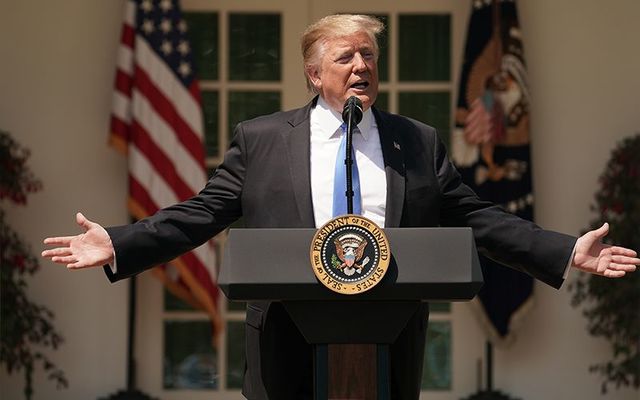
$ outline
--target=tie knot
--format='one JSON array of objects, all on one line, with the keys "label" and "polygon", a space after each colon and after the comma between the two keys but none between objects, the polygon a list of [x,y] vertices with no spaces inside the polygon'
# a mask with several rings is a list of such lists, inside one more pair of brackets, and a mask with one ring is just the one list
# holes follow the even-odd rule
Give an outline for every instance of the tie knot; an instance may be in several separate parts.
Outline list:
[{"label": "tie knot", "polygon": [[[347,131],[347,124],[343,122],[340,126],[341,133],[346,133]],[[354,125],[352,129],[352,131],[355,135],[355,133],[360,133],[360,131],[357,125]]]}]

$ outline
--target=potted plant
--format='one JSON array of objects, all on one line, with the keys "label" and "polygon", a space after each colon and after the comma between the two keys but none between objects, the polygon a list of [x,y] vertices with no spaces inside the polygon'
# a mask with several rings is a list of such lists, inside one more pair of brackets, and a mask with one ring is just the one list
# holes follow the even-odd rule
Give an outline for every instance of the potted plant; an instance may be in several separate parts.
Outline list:
[{"label": "potted plant", "polygon": [[[53,314],[48,308],[36,304],[29,300],[27,292],[27,278],[39,269],[38,258],[32,254],[29,247],[7,223],[4,209],[0,207],[0,362],[10,374],[14,372],[23,372],[25,379],[24,393],[27,400],[33,397],[33,373],[38,364],[42,366],[49,379],[54,380],[59,388],[69,386],[64,374],[41,350],[48,347],[55,349],[62,343],[62,338],[53,325]],[[26,204],[28,194],[40,190],[42,186],[26,164],[30,152],[16,143],[8,133],[0,131],[0,205],[7,201],[20,205]]]},{"label": "potted plant", "polygon": [[[572,292],[572,305],[583,307],[583,313],[588,321],[588,329],[591,335],[605,338],[611,345],[610,359],[590,366],[590,371],[602,375],[602,393],[607,392],[608,386],[640,388],[640,273],[636,272],[617,280],[611,280],[600,276],[583,274],[569,287]],[[598,214],[591,224],[591,230],[600,227],[605,221],[610,223],[610,231],[606,239],[613,243],[620,243],[635,250],[640,253],[640,133],[623,140],[613,151],[610,159],[599,180],[600,188],[595,195],[595,203],[591,209]]]}]

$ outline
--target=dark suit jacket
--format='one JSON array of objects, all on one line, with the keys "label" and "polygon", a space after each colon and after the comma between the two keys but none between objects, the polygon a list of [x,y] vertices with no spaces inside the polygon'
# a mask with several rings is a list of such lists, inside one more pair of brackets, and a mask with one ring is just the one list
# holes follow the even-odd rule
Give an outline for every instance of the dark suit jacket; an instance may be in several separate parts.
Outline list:
[{"label": "dark suit jacket", "polygon": [[[222,163],[202,191],[194,198],[162,210],[155,215],[132,225],[108,228],[116,253],[118,272],[115,276],[105,267],[106,273],[112,281],[130,276],[150,267],[167,261],[201,244],[242,216],[247,227],[306,228],[315,226],[310,185],[310,112],[316,100],[302,108],[261,117],[237,125],[234,139]],[[574,237],[544,230],[532,223],[518,218],[489,203],[481,201],[461,180],[459,175],[447,157],[445,148],[433,128],[411,119],[374,110],[381,140],[387,180],[386,227],[471,226],[478,249],[490,258],[525,272],[554,287],[559,287],[575,241]],[[256,301],[247,306],[247,368],[243,393],[250,399],[311,399],[311,351],[280,304]],[[392,381],[392,399],[418,399],[428,307],[424,306],[412,319],[391,349]]]}]

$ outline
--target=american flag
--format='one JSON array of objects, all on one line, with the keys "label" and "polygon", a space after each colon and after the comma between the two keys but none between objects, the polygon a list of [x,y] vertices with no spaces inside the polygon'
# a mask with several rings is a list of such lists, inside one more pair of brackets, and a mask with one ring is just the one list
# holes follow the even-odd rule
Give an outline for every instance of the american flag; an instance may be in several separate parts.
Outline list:
[{"label": "american flag", "polygon": [[[140,219],[153,214],[161,208],[187,199],[199,192],[206,182],[203,118],[198,82],[195,76],[190,45],[186,36],[187,26],[181,14],[177,0],[129,0],[126,4],[122,35],[118,55],[111,123],[110,143],[128,156],[129,170],[129,189],[128,208],[134,217]],[[165,283],[170,291],[193,306],[204,310],[211,316],[216,333],[221,326],[216,306],[217,294],[214,248],[210,242],[206,244],[172,261],[169,266],[154,269],[155,274]]]}]

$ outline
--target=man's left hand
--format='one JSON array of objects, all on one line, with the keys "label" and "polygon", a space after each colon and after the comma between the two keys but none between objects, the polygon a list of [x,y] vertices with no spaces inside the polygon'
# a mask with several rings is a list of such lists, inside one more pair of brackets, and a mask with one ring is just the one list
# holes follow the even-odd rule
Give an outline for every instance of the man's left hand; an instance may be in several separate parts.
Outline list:
[{"label": "man's left hand", "polygon": [[607,245],[602,243],[601,240],[609,231],[609,227],[608,223],[604,223],[600,228],[587,232],[576,241],[575,254],[571,266],[583,271],[612,278],[623,277],[626,273],[635,271],[637,266],[640,265],[640,259],[635,251],[624,247]]}]

